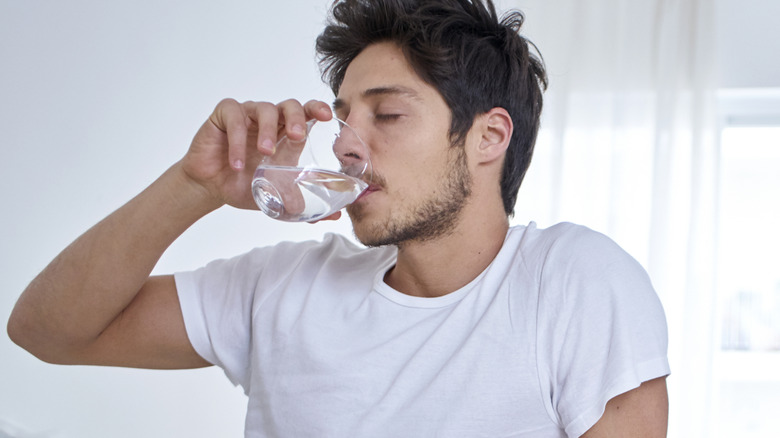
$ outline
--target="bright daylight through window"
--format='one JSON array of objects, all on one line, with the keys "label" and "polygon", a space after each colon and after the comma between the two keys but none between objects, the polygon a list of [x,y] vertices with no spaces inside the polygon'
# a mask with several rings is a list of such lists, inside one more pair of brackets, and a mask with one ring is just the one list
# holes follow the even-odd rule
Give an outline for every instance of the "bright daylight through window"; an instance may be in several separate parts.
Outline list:
[{"label": "bright daylight through window", "polygon": [[777,408],[780,404],[780,303],[780,230],[777,224],[780,219],[780,119],[775,122],[725,126],[722,132],[721,147],[717,281],[719,300],[720,350],[715,359],[714,387],[716,408],[713,429],[717,437],[744,436],[754,438],[779,437],[780,429],[776,420]]},{"label": "bright daylight through window", "polygon": [[719,293],[722,300],[722,312],[721,349],[728,350],[780,351],[780,286],[780,229],[777,225],[780,215],[780,200],[777,195],[780,184],[780,126],[738,126],[725,128],[722,133],[719,241],[720,245],[718,277]]}]

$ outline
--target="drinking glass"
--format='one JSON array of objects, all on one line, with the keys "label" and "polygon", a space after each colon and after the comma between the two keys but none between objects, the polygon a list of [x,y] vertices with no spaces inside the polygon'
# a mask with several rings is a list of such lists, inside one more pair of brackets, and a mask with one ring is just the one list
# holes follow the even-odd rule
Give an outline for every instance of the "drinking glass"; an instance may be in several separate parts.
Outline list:
[{"label": "drinking glass", "polygon": [[367,147],[355,131],[343,121],[334,117],[328,121],[309,120],[306,125],[306,137],[302,140],[293,140],[285,136],[278,141],[273,154],[264,157],[256,169],[252,183],[253,198],[262,212],[274,219],[291,222],[315,221],[326,217],[340,210],[357,199],[370,183],[372,170]]}]

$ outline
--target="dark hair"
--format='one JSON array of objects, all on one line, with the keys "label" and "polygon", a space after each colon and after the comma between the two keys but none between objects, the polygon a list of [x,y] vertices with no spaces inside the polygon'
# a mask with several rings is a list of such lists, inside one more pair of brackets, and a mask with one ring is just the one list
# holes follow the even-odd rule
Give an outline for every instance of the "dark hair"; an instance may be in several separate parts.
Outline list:
[{"label": "dark hair", "polygon": [[329,22],[315,44],[323,77],[337,96],[349,63],[365,48],[374,43],[390,41],[398,45],[417,74],[427,83],[437,89],[452,112],[452,120],[449,135],[454,146],[462,144],[476,117],[495,107],[505,108],[512,117],[514,129],[506,155],[501,180],[501,190],[505,213],[512,215],[520,185],[530,163],[537,134],[542,106],[542,92],[547,86],[547,79],[542,59],[530,53],[529,46],[536,48],[531,42],[517,34],[525,18],[520,11],[511,11],[499,21],[492,0],[337,0],[332,7]]}]

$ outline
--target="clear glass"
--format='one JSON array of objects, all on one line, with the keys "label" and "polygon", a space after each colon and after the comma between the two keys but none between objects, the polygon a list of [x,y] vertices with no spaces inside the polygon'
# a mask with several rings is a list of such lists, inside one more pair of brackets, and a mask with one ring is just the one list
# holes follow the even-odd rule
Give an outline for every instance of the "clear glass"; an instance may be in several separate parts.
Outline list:
[{"label": "clear glass", "polygon": [[309,222],[324,218],[340,210],[357,199],[370,184],[371,176],[371,166],[367,147],[354,130],[344,122],[334,117],[328,121],[310,120],[307,124],[307,133],[304,140],[296,141],[284,136],[277,142],[274,154],[263,158],[255,172],[252,184],[253,197],[262,212],[274,219],[291,222]]}]

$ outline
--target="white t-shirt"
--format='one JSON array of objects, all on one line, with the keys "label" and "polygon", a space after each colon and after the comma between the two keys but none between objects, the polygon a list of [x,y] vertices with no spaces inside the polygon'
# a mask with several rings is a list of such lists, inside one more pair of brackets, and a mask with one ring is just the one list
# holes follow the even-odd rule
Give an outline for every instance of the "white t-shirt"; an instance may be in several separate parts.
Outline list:
[{"label": "white t-shirt", "polygon": [[392,247],[365,249],[338,235],[327,235],[322,242],[283,243],[227,260],[217,260],[196,271],[175,275],[188,336],[197,352],[208,361],[223,368],[230,381],[242,386],[248,397],[246,437],[578,437],[598,421],[609,399],[638,386],[641,382],[669,374],[666,323],[661,304],[641,266],[607,237],[571,223],[540,230],[533,224],[510,228],[500,253],[484,272],[463,288],[438,298],[421,298],[403,294],[384,283],[383,276],[396,262],[397,250]]}]

